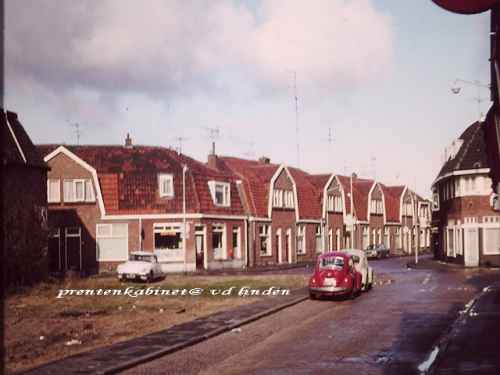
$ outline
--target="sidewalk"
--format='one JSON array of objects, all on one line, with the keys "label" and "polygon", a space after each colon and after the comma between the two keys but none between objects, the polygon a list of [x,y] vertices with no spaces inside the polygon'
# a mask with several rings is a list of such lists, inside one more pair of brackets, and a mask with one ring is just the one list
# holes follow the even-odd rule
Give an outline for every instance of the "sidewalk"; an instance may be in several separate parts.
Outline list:
[{"label": "sidewalk", "polygon": [[500,281],[486,288],[466,307],[461,316],[454,324],[449,333],[439,344],[439,350],[433,365],[428,373],[435,375],[468,374],[482,375],[491,374],[500,374],[500,350],[498,344],[500,340]]},{"label": "sidewalk", "polygon": [[220,312],[172,327],[168,329],[87,352],[68,357],[33,369],[22,374],[112,374],[135,366],[161,356],[177,351],[271,314],[287,307],[303,301],[308,298],[307,288],[297,290],[291,291],[289,296],[264,297],[262,300],[230,310]]}]

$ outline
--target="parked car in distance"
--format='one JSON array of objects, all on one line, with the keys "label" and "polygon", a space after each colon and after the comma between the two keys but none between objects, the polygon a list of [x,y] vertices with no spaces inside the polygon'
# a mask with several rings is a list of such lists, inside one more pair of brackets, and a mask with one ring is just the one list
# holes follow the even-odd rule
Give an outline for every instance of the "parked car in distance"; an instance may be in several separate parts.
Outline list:
[{"label": "parked car in distance", "polygon": [[342,252],[335,251],[333,252],[328,252],[318,256],[314,271],[309,281],[309,294],[311,299],[323,296],[329,296],[346,295],[352,298],[361,291],[362,281],[362,274],[355,270],[354,262],[351,256]]},{"label": "parked car in distance", "polygon": [[377,258],[379,259],[388,257],[389,253],[389,249],[386,248],[384,244],[381,244],[377,245],[370,245],[365,249],[365,253],[368,259]]},{"label": "parked car in distance", "polygon": [[152,253],[143,251],[139,251],[135,252],[132,252],[128,261],[117,266],[118,280],[132,280],[139,279],[145,281],[152,281],[164,275],[162,271],[156,255]]},{"label": "parked car in distance", "polygon": [[362,290],[367,291],[371,289],[373,285],[374,277],[373,269],[369,266],[367,257],[364,251],[359,249],[343,249],[341,251],[351,256],[353,260],[356,271],[362,275]]}]

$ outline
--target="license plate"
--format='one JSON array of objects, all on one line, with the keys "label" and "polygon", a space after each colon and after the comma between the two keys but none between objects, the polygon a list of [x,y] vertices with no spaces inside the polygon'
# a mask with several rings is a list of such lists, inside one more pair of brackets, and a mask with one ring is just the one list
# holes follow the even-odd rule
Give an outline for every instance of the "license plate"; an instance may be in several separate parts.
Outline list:
[{"label": "license plate", "polygon": [[333,278],[325,278],[324,281],[324,285],[327,286],[335,286],[336,284],[336,280]]}]

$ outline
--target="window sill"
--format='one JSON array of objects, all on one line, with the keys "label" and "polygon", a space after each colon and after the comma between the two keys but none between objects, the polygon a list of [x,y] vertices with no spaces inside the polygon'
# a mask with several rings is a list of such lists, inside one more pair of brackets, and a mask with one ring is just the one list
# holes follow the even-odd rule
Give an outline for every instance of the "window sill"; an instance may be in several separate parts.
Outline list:
[{"label": "window sill", "polygon": [[261,252],[260,257],[271,257],[274,255],[270,254],[266,254],[268,253],[264,254],[262,254]]}]

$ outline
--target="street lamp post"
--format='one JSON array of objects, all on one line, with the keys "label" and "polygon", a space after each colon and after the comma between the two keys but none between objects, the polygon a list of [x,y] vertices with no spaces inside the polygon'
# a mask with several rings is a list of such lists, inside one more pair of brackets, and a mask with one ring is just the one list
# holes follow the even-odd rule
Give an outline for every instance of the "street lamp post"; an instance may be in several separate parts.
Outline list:
[{"label": "street lamp post", "polygon": [[182,241],[183,239],[184,261],[184,272],[187,272],[186,258],[187,256],[187,248],[186,250],[187,244],[186,237],[187,233],[186,226],[187,228],[186,219],[186,174],[188,169],[187,165],[183,165],[183,177],[182,181],[183,191],[183,234]]},{"label": "street lamp post", "polygon": [[490,90],[492,86],[484,84],[477,80],[473,81],[465,80],[458,78],[456,78],[451,88],[452,94],[459,94],[462,88],[459,84],[463,84],[470,85],[476,87],[477,91],[477,95],[474,99],[477,103],[478,116],[478,120],[481,121],[482,115],[480,106],[482,102],[486,100],[481,97],[481,89],[486,89]]}]

